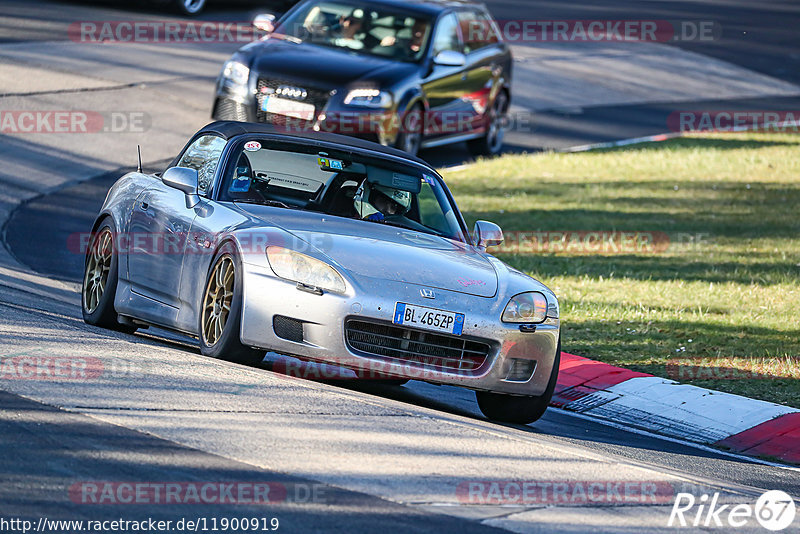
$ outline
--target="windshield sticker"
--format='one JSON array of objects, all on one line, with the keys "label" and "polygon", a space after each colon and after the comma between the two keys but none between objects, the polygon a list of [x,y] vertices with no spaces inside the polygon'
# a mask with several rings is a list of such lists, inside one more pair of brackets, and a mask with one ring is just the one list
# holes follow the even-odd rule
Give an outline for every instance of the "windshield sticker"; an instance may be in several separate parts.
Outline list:
[{"label": "windshield sticker", "polygon": [[418,186],[418,182],[419,178],[411,176],[398,173],[393,173],[392,178],[392,186],[405,190],[409,191],[413,191]]},{"label": "windshield sticker", "polygon": [[316,193],[323,184],[320,182],[302,177],[286,175],[281,175],[277,173],[269,173],[267,176],[269,186],[273,186],[278,187],[302,191],[310,193]]},{"label": "windshield sticker", "polygon": [[344,166],[344,162],[339,160],[331,159],[332,158],[319,157],[318,162],[319,166],[325,170],[343,170]]},{"label": "windshield sticker", "polygon": [[250,188],[251,182],[250,178],[247,176],[237,176],[232,182],[229,188],[229,192],[234,193],[243,193],[248,192]]},{"label": "windshield sticker", "polygon": [[425,174],[423,178],[424,182],[431,186],[431,187],[435,187],[436,183],[435,179],[431,176]]},{"label": "windshield sticker", "polygon": [[262,147],[259,141],[251,141],[244,144],[244,150],[250,152],[254,152],[259,151]]}]

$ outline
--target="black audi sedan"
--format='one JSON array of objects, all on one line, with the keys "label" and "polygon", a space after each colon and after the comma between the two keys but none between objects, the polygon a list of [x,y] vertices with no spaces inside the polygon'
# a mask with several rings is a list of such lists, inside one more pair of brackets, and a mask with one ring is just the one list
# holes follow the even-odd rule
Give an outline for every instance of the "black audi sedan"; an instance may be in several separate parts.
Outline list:
[{"label": "black audi sedan", "polygon": [[508,45],[502,41],[497,25],[483,4],[457,0],[304,0],[275,22],[269,15],[256,17],[254,24],[268,34],[261,40],[245,45],[226,62],[217,82],[213,119],[271,123],[290,131],[339,133],[371,140],[416,154],[419,149],[466,141],[475,155],[493,155],[501,152],[511,93],[512,59]]}]

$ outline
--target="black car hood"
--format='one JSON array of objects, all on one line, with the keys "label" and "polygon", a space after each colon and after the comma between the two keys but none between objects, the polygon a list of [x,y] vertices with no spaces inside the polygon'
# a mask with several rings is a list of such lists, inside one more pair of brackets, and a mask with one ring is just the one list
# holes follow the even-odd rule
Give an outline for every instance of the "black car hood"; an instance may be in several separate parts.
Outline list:
[{"label": "black car hood", "polygon": [[392,82],[413,72],[420,67],[416,64],[401,62],[304,43],[298,44],[274,38],[263,42],[251,51],[255,56],[251,70],[256,70],[259,76],[308,83],[316,87],[330,89],[344,87],[355,81]]}]

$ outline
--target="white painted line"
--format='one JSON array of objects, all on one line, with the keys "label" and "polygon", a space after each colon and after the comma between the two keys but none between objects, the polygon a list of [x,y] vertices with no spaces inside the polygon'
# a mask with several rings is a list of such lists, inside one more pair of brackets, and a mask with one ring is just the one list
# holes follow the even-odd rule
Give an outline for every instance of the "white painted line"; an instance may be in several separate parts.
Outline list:
[{"label": "white painted line", "polygon": [[[657,377],[636,377],[597,393],[607,397],[611,393],[619,396],[601,405],[581,412],[628,424],[670,436],[710,444],[738,433],[785,414],[799,411],[785,406],[726,393],[714,391]],[[581,405],[591,405],[592,394],[577,401]]]},{"label": "white painted line", "polygon": [[583,152],[597,149],[612,148],[620,147],[635,144],[649,142],[658,142],[682,136],[682,133],[671,132],[673,133],[665,133],[641,137],[631,138],[615,141],[598,143],[582,145],[555,150],[555,152],[568,153],[579,152]]},{"label": "white painted line", "polygon": [[655,439],[662,440],[735,459],[758,464],[779,468],[800,474],[800,467],[795,467],[758,458],[726,451],[707,445],[657,433],[589,415],[574,412],[561,408],[550,406],[547,410],[589,421],[620,430]]}]

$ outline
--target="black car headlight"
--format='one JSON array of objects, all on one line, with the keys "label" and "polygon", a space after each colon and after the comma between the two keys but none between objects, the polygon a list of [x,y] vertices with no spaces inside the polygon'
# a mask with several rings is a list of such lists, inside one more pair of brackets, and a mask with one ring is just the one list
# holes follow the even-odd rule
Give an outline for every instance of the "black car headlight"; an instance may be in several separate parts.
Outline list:
[{"label": "black car headlight", "polygon": [[345,105],[384,109],[392,106],[392,96],[389,92],[376,89],[363,88],[361,89],[352,89],[347,95],[344,100]]},{"label": "black car headlight", "polygon": [[541,323],[546,319],[548,312],[548,303],[546,298],[542,293],[536,292],[527,292],[512,297],[505,309],[502,315],[502,321],[508,323]]},{"label": "black car headlight", "polygon": [[233,84],[246,87],[248,83],[250,71],[248,66],[236,60],[229,60],[224,65],[222,73],[222,77],[234,83]]}]

